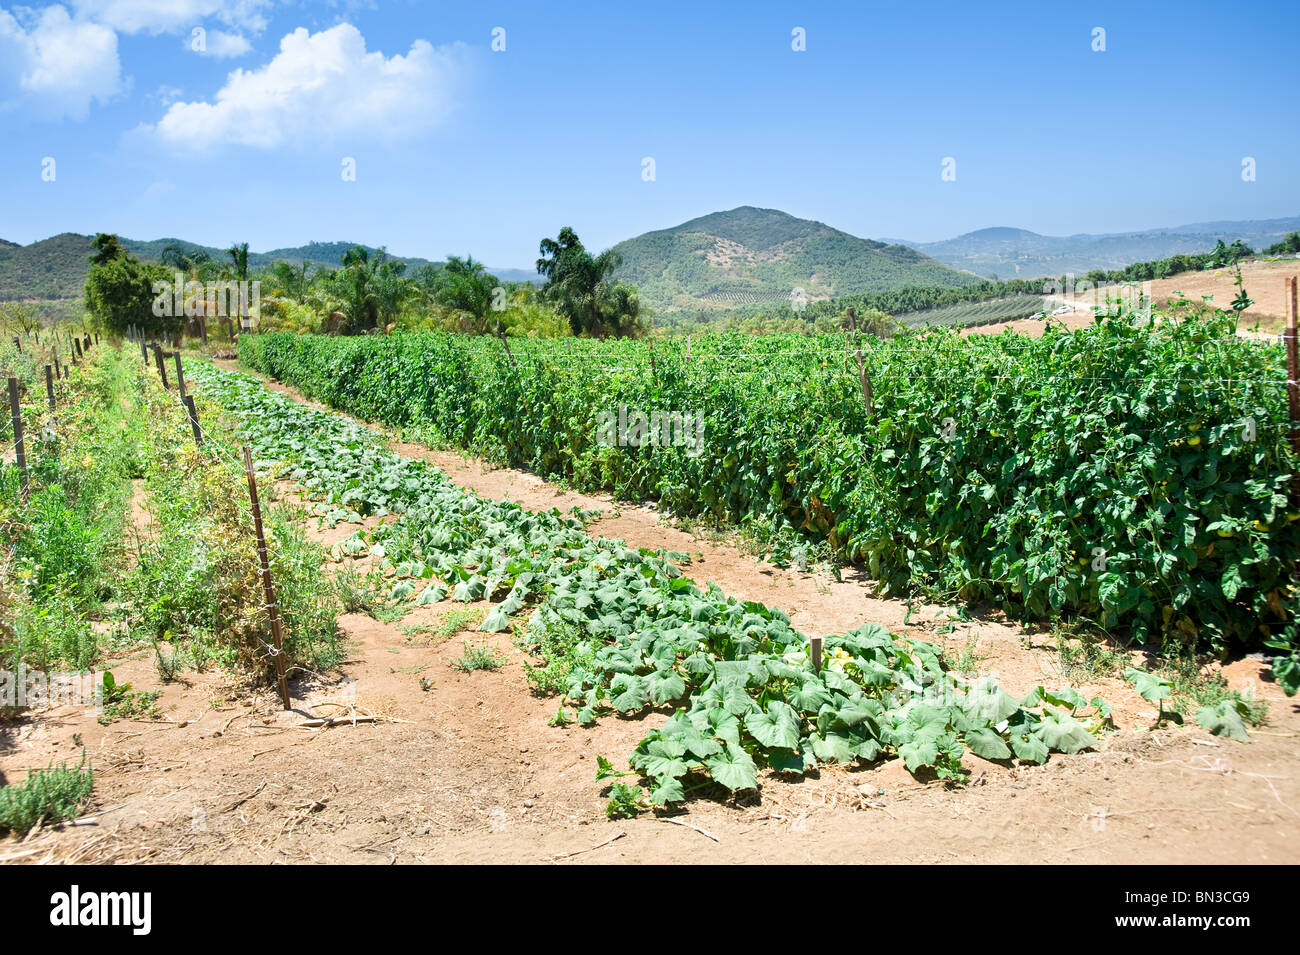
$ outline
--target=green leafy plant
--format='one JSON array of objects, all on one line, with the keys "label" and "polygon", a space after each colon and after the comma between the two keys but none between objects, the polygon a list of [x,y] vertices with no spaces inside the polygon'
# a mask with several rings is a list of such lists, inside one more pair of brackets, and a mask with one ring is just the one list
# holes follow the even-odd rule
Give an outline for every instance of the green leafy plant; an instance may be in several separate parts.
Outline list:
[{"label": "green leafy plant", "polygon": [[1177,713],[1166,713],[1164,709],[1164,701],[1173,695],[1173,685],[1172,681],[1151,672],[1130,666],[1125,672],[1125,678],[1134,684],[1142,698],[1157,703],[1158,709],[1156,725],[1171,717],[1178,722],[1183,722]]},{"label": "green leafy plant", "polygon": [[1225,699],[1213,706],[1200,707],[1196,713],[1196,721],[1214,735],[1225,736],[1243,742],[1250,741],[1244,720],[1250,716],[1250,707],[1245,701],[1237,699]]},{"label": "green leafy plant", "polygon": [[129,719],[152,718],[157,717],[156,702],[160,694],[159,691],[135,691],[129,683],[118,683],[112,673],[105,671],[102,676],[102,701],[101,714],[98,719],[100,723],[106,725],[117,719]]},{"label": "green leafy plant", "polygon": [[507,662],[506,658],[493,648],[483,645],[475,646],[464,640],[463,645],[463,655],[450,661],[452,667],[463,672],[469,673],[478,670],[496,671]]},{"label": "green leafy plant", "polygon": [[621,783],[614,783],[611,789],[611,797],[606,806],[605,813],[609,819],[628,818],[633,818],[641,812],[649,807],[644,801],[641,786],[631,786]]},{"label": "green leafy plant", "polygon": [[[629,500],[654,500],[678,514],[787,534],[868,570],[889,593],[916,590],[999,604],[1015,618],[1088,620],[1176,653],[1200,649],[1218,656],[1266,648],[1279,654],[1274,673],[1290,693],[1300,684],[1296,650],[1298,596],[1290,584],[1294,554],[1300,550],[1300,515],[1288,510],[1288,477],[1297,467],[1282,430],[1261,425],[1285,419],[1281,356],[1236,337],[1237,313],[1179,299],[1150,316],[1125,304],[1083,330],[1048,329],[1042,337],[969,335],[938,329],[862,342],[874,392],[874,415],[864,415],[857,367],[844,361],[844,336],[695,336],[690,358],[683,340],[656,341],[653,368],[644,342],[519,342],[508,359],[496,341],[439,335],[356,339],[287,335],[246,336],[240,343],[242,360],[341,410],[399,427],[425,422],[452,445],[586,489],[602,489]],[[607,446],[596,440],[599,411],[617,407],[701,410],[705,446],[695,457],[673,447]]]},{"label": "green leafy plant", "polygon": [[56,767],[52,762],[47,769],[30,771],[23,783],[0,787],[0,831],[12,831],[23,835],[39,824],[52,824],[76,818],[81,808],[88,799],[93,788],[93,773],[83,754],[82,763],[69,769],[65,762]]}]

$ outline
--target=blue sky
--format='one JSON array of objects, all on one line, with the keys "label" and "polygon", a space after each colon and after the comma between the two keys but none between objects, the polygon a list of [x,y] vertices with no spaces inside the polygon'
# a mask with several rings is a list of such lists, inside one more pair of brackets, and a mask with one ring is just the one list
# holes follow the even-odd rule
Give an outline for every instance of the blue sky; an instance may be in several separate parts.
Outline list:
[{"label": "blue sky", "polygon": [[[216,246],[247,240],[255,250],[345,238],[429,258],[468,253],[495,266],[530,267],[540,238],[570,224],[591,248],[742,203],[777,208],[864,236],[934,240],[988,226],[1011,225],[1051,234],[1122,231],[1208,220],[1300,215],[1300,130],[1294,82],[1300,3],[1217,3],[672,3],[294,3],[277,0],[78,0],[18,7],[0,2],[0,237],[25,243],[64,231],[115,231],[139,240],[174,235]],[[1242,181],[1243,158],[1255,159],[1256,181]],[[941,180],[943,158],[955,159],[955,181]],[[504,28],[505,51],[491,50],[495,27]],[[805,30],[806,50],[791,49],[795,27]],[[1105,52],[1093,51],[1095,27],[1105,28]],[[355,160],[355,181],[342,178],[345,156]],[[642,179],[644,158],[654,158],[655,180]],[[53,182],[41,178],[46,157],[55,159]]]}]

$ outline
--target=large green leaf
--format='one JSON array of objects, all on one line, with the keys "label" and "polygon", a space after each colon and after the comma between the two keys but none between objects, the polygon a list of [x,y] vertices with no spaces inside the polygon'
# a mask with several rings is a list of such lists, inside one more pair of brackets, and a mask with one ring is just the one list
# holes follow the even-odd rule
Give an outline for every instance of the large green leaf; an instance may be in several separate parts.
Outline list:
[{"label": "large green leaf", "polygon": [[722,751],[706,759],[705,764],[710,774],[714,780],[732,791],[756,788],[757,784],[755,764],[750,756],[740,747],[728,742]]},{"label": "large green leaf", "polygon": [[1135,685],[1140,695],[1149,701],[1154,702],[1169,698],[1172,694],[1172,683],[1168,680],[1144,670],[1134,667],[1128,667],[1125,672],[1126,678]]},{"label": "large green leaf", "polygon": [[1002,760],[1011,758],[1011,751],[998,733],[992,729],[985,727],[966,733],[964,739],[966,746],[976,755],[989,760]]},{"label": "large green leaf", "polygon": [[1214,735],[1228,737],[1243,742],[1249,742],[1248,733],[1237,700],[1225,699],[1213,706],[1203,706],[1196,711],[1196,721]]},{"label": "large green leaf", "polygon": [[799,718],[796,711],[787,704],[779,701],[771,701],[766,710],[751,712],[745,718],[745,726],[758,742],[767,748],[795,749],[799,746],[800,732]]},{"label": "large green leaf", "polygon": [[1095,746],[1096,740],[1083,725],[1068,714],[1058,710],[1045,708],[1042,715],[1042,719],[1037,731],[1038,735],[1050,749],[1065,753],[1075,753]]},{"label": "large green leaf", "polygon": [[671,670],[657,670],[645,676],[645,686],[651,700],[657,704],[665,704],[682,697],[686,691],[686,685],[684,679],[678,674]]}]

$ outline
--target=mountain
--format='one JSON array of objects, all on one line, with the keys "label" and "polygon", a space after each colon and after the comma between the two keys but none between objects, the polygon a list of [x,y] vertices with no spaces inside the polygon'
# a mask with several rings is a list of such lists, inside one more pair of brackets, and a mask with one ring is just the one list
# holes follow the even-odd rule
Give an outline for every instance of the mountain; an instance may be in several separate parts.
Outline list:
[{"label": "mountain", "polygon": [[624,260],[615,276],[638,286],[642,300],[656,310],[736,308],[748,304],[790,302],[795,289],[802,289],[808,301],[861,292],[893,290],[907,285],[955,287],[979,281],[975,276],[954,270],[911,248],[856,237],[816,221],[797,218],[777,210],[746,206],[707,215],[668,229],[649,232],[613,246]]},{"label": "mountain", "polygon": [[1126,233],[1047,236],[1016,228],[987,228],[938,242],[905,244],[952,267],[1003,279],[1061,275],[1069,272],[1081,274],[1093,269],[1118,269],[1135,262],[1159,260],[1175,254],[1209,252],[1221,238],[1226,244],[1238,239],[1257,251],[1282,239],[1288,232],[1300,230],[1300,217],[1263,220],[1215,221]]},{"label": "mountain", "polygon": [[26,246],[5,242],[0,247],[0,301],[31,299],[73,299],[81,296],[93,246],[91,238],[73,233],[64,233]]},{"label": "mountain", "polygon": [[[93,237],[74,233],[64,233],[24,246],[0,238],[0,301],[35,299],[75,299],[81,297],[93,247]],[[328,243],[312,242],[304,246],[249,253],[250,268],[257,269],[281,260],[300,264],[306,260],[317,266],[336,268],[342,264],[343,255],[359,243],[337,241]],[[210,259],[226,262],[229,258],[225,250],[174,238],[139,240],[121,238],[122,245],[132,254],[146,261],[158,261],[168,246],[176,246],[188,255],[203,251]],[[509,268],[487,269],[503,282],[539,281],[535,271]],[[433,263],[429,259],[389,255],[391,259],[407,262],[408,271]],[[378,250],[364,246],[372,255]]]}]

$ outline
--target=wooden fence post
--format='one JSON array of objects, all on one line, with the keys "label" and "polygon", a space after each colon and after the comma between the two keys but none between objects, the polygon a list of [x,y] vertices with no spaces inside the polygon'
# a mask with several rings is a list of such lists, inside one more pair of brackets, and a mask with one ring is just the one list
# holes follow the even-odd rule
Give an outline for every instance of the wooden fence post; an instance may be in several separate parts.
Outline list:
[{"label": "wooden fence post", "polygon": [[810,659],[815,672],[820,672],[822,661],[823,637],[818,636],[814,636],[810,638]]},{"label": "wooden fence post", "polygon": [[44,368],[48,401],[50,410],[55,410],[55,396],[53,382],[53,375],[51,366],[47,364]]},{"label": "wooden fence post", "polygon": [[8,377],[8,392],[11,411],[16,452],[16,461],[20,471],[22,490],[24,497],[29,491],[29,483],[26,463],[23,427],[19,397],[19,385],[17,377]]},{"label": "wooden fence post", "polygon": [[143,362],[147,368],[149,361],[147,350],[147,346],[142,336],[138,339]]},{"label": "wooden fence post", "polygon": [[157,370],[158,370],[163,386],[166,391],[170,387],[165,367],[161,345],[154,344],[153,348]]},{"label": "wooden fence post", "polygon": [[202,435],[197,416],[197,411],[193,397],[189,395],[183,395],[183,401],[187,410],[196,446],[201,449],[202,447]]},{"label": "wooden fence post", "polygon": [[[1300,464],[1300,357],[1297,352],[1300,335],[1297,326],[1297,277],[1293,276],[1286,279],[1286,293],[1287,325],[1284,337],[1286,349],[1288,406],[1290,423],[1290,444],[1296,460]],[[1292,474],[1292,508],[1300,511],[1300,467]]]},{"label": "wooden fence post", "polygon": [[16,336],[12,339],[19,353],[22,353],[22,346],[20,338]]},{"label": "wooden fence post", "polygon": [[258,546],[258,552],[265,599],[269,615],[274,643],[273,655],[275,662],[279,690],[284,710],[291,710],[291,704],[287,683],[281,624],[270,572],[261,513],[251,452],[248,446],[244,446],[243,451]]},{"label": "wooden fence post", "polygon": [[181,353],[177,351],[172,353],[174,358],[176,375],[179,395],[183,402],[186,396],[186,391],[183,373]]},{"label": "wooden fence post", "polygon": [[73,344],[78,358],[83,358],[84,356],[81,340],[74,337],[73,340]]}]

